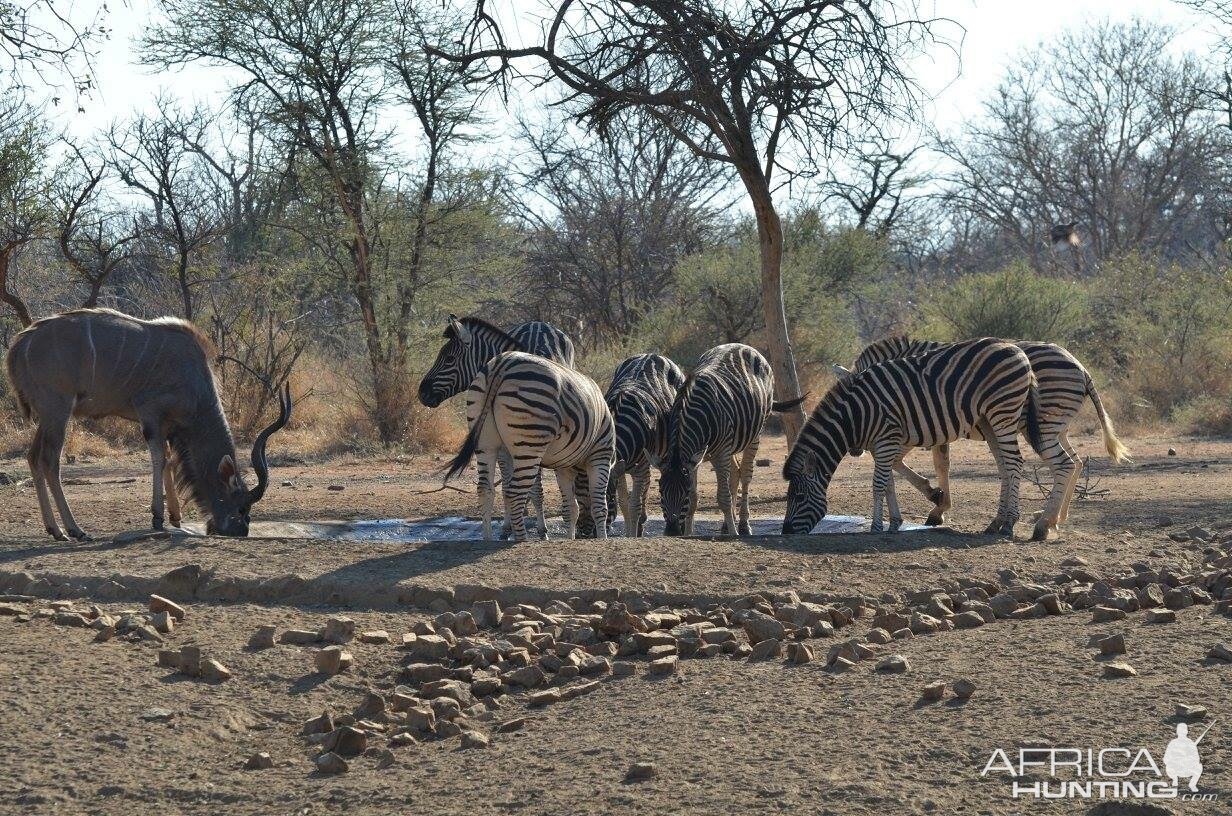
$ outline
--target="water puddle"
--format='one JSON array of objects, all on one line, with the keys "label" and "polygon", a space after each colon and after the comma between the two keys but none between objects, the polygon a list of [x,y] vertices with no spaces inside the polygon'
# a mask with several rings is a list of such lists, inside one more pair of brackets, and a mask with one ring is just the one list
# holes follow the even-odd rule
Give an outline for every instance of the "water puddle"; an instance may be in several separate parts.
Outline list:
[{"label": "water puddle", "polygon": [[[481,540],[482,524],[480,520],[456,516],[447,516],[417,520],[389,519],[347,521],[254,521],[250,529],[250,538],[283,538],[367,542],[408,542]],[[858,516],[832,515],[822,520],[814,529],[813,534],[842,534],[865,533],[869,531],[869,519]],[[718,515],[698,516],[695,522],[694,536],[704,537],[719,535],[723,517]],[[782,517],[754,518],[750,521],[753,535],[778,535],[782,527]],[[664,520],[651,518],[646,522],[646,535],[662,536],[664,528]],[[548,519],[549,537],[559,539],[564,536],[564,524],[561,520]],[[203,535],[203,524],[189,523],[184,530],[163,535]],[[118,542],[158,535],[149,533],[136,533],[117,538]],[[919,524],[904,524],[902,531],[907,532],[931,529]],[[615,536],[623,536],[624,526],[622,519],[614,523]],[[497,530],[501,522],[498,517],[493,523]]]}]

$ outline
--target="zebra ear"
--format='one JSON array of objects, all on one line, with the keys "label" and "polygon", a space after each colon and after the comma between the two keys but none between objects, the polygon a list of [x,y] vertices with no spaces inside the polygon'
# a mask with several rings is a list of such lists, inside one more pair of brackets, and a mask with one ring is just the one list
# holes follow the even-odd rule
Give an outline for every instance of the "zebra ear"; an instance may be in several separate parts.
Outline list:
[{"label": "zebra ear", "polygon": [[468,345],[471,341],[471,335],[469,330],[457,319],[455,315],[449,314],[449,323],[459,341]]},{"label": "zebra ear", "polygon": [[841,381],[851,376],[852,372],[840,364],[834,363],[836,364],[832,364],[832,371],[837,380]]}]

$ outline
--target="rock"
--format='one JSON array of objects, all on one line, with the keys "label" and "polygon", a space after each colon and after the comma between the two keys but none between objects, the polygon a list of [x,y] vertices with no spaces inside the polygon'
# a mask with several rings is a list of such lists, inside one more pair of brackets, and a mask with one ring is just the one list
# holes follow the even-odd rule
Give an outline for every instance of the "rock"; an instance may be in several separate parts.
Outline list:
[{"label": "rock", "polygon": [[529,689],[542,685],[546,677],[542,669],[535,665],[527,665],[503,675],[503,679],[506,684],[514,685]]},{"label": "rock", "polygon": [[323,749],[334,752],[345,757],[356,756],[363,753],[367,749],[368,735],[364,730],[351,726],[341,726],[329,733],[323,743]]},{"label": "rock", "polygon": [[751,644],[755,644],[768,639],[781,640],[785,637],[786,630],[783,624],[773,617],[759,611],[750,609],[746,614],[743,626]]},{"label": "rock", "polygon": [[1149,623],[1175,623],[1177,619],[1175,610],[1161,609],[1149,609],[1146,613],[1145,620]]},{"label": "rock", "polygon": [[471,691],[469,684],[457,680],[447,679],[442,679],[424,685],[419,692],[424,699],[432,700],[443,697],[454,700],[462,707],[466,707],[475,704],[476,700]]},{"label": "rock", "polygon": [[[397,763],[397,756],[388,748],[373,747],[366,750],[364,755],[376,760],[376,769],[383,770],[393,766]],[[406,734],[413,742],[414,738]],[[394,744],[392,738],[390,744]]]},{"label": "rock", "polygon": [[910,669],[910,665],[907,659],[903,655],[897,654],[893,654],[885,657],[878,661],[875,665],[875,671],[885,673],[907,673]]},{"label": "rock", "polygon": [[249,755],[243,766],[245,770],[261,770],[273,768],[274,764],[272,757],[267,752],[260,752]]},{"label": "rock", "polygon": [[231,671],[220,662],[214,659],[205,659],[200,662],[200,674],[201,678],[209,682],[220,683],[230,679],[233,675]]},{"label": "rock", "polygon": [[1071,555],[1066,557],[1060,562],[1063,567],[1081,567],[1088,566],[1089,564],[1088,560],[1078,555]]},{"label": "rock", "polygon": [[615,661],[612,665],[612,673],[613,677],[622,678],[632,676],[636,673],[636,665],[628,661]]},{"label": "rock", "polygon": [[402,680],[419,683],[432,682],[449,677],[452,671],[447,666],[437,663],[412,663],[403,668],[400,675]]},{"label": "rock", "polygon": [[1037,598],[1037,603],[1044,607],[1048,614],[1053,615],[1058,615],[1063,614],[1065,610],[1062,602],[1056,593],[1048,593]]},{"label": "rock", "polygon": [[1103,673],[1105,678],[1126,678],[1135,676],[1139,673],[1130,665],[1123,662],[1113,662],[1104,664]]},{"label": "rock", "polygon": [[140,716],[142,720],[149,722],[170,722],[175,716],[171,710],[159,707],[154,707],[144,710]]},{"label": "rock", "polygon": [[154,594],[150,596],[148,603],[148,611],[155,613],[166,612],[178,622],[182,622],[186,615],[186,609],[178,604],[162,596]]},{"label": "rock", "polygon": [[83,628],[89,626],[89,621],[79,613],[70,611],[60,611],[53,614],[52,621],[57,625],[78,628]]},{"label": "rock", "polygon": [[128,636],[131,639],[135,639],[158,643],[164,642],[164,637],[153,626],[145,624],[132,629]]},{"label": "rock", "polygon": [[625,776],[625,780],[631,782],[648,780],[657,776],[657,768],[654,762],[635,762],[628,769]]},{"label": "rock", "polygon": [[315,734],[319,734],[328,733],[334,730],[335,726],[332,716],[327,710],[318,717],[309,720],[305,722],[300,733],[305,736]]},{"label": "rock", "polygon": [[357,719],[369,719],[377,717],[385,712],[386,708],[386,702],[384,698],[381,694],[371,691],[367,691],[363,700],[355,710],[353,714]]},{"label": "rock", "polygon": [[790,642],[787,647],[787,658],[794,664],[801,665],[810,663],[815,658],[812,650],[807,644],[799,642]]},{"label": "rock", "polygon": [[325,752],[320,755],[314,760],[317,770],[321,773],[330,775],[344,773],[348,771],[349,765],[342,757],[335,753],[331,752]]},{"label": "rock", "polygon": [[1194,605],[1194,600],[1192,595],[1179,588],[1168,590],[1164,596],[1164,604],[1167,608],[1175,611],[1185,609]]},{"label": "rock", "polygon": [[1208,709],[1204,706],[1191,706],[1183,704],[1176,704],[1176,718],[1182,720],[1188,721],[1201,720],[1206,718],[1208,714]]},{"label": "rock", "polygon": [[291,645],[305,645],[315,643],[320,640],[320,636],[318,632],[305,630],[285,630],[279,638],[280,643]]},{"label": "rock", "polygon": [[1119,609],[1112,607],[1100,605],[1093,608],[1092,623],[1107,623],[1122,620],[1126,618],[1126,613]]},{"label": "rock", "polygon": [[1210,540],[1213,534],[1208,530],[1199,526],[1195,526],[1185,530],[1191,540],[1195,540],[1205,542]]},{"label": "rock", "polygon": [[1214,659],[1226,662],[1232,662],[1232,652],[1227,645],[1220,643],[1210,648],[1207,654],[1208,658]]},{"label": "rock", "polygon": [[157,665],[160,667],[169,668],[179,672],[180,664],[181,654],[179,649],[170,650],[168,649],[163,649],[158,651]]},{"label": "rock", "polygon": [[381,645],[391,643],[391,638],[388,632],[384,630],[367,630],[359,633],[357,637],[358,641],[365,644],[376,645]]},{"label": "rock", "polygon": [[849,671],[855,667],[855,663],[843,657],[839,656],[834,658],[828,667],[832,672],[841,673]]},{"label": "rock", "polygon": [[162,634],[169,634],[173,632],[175,627],[175,619],[168,611],[161,611],[153,615],[150,625],[152,625],[156,631]]},{"label": "rock", "polygon": [[391,736],[389,740],[389,745],[393,747],[404,747],[417,744],[417,740],[410,732],[402,731]]},{"label": "rock", "polygon": [[652,661],[648,665],[648,673],[654,676],[666,676],[675,674],[678,669],[678,657],[671,656]]},{"label": "rock", "polygon": [[477,625],[482,628],[497,628],[500,622],[502,612],[499,603],[495,600],[479,600],[472,605],[471,613]]},{"label": "rock", "polygon": [[1125,654],[1126,650],[1125,636],[1120,633],[1101,639],[1098,644],[1101,654],[1108,656],[1121,654]]},{"label": "rock", "polygon": [[482,697],[498,693],[503,685],[503,681],[498,677],[480,677],[473,680],[471,686],[471,692],[478,697]]},{"label": "rock", "polygon": [[1175,448],[1169,447],[1167,450],[1167,454],[1169,457],[1173,457],[1177,456],[1177,452]]},{"label": "rock", "polygon": [[441,738],[446,739],[461,735],[462,731],[462,727],[457,723],[450,720],[441,720],[438,724],[436,733]]},{"label": "rock", "polygon": [[748,658],[749,661],[755,661],[768,659],[774,657],[779,657],[782,651],[782,642],[776,639],[767,639],[754,644]]},{"label": "rock", "polygon": [[199,647],[195,645],[189,645],[181,646],[179,652],[180,656],[179,671],[184,674],[191,677],[196,677],[200,675],[203,661],[203,656]]},{"label": "rock", "polygon": [[345,490],[345,486],[340,484],[331,484],[327,486],[327,490],[334,492],[341,492]]},{"label": "rock", "polygon": [[335,675],[351,667],[353,663],[353,656],[349,652],[344,650],[341,646],[336,645],[321,649],[314,654],[314,664],[318,672],[328,675]]},{"label": "rock", "polygon": [[551,688],[542,691],[531,693],[527,699],[527,704],[532,707],[548,705],[553,703],[560,702],[562,698],[561,690],[558,688]]},{"label": "rock", "polygon": [[349,643],[355,637],[355,623],[350,617],[330,617],[321,631],[321,639],[332,643],[341,644]]},{"label": "rock", "polygon": [[436,725],[436,717],[435,712],[430,706],[422,705],[417,705],[407,710],[407,725],[412,729],[423,732],[431,732],[435,731]]},{"label": "rock", "polygon": [[921,692],[921,699],[928,702],[935,702],[942,699],[947,689],[947,682],[939,680],[925,685]]},{"label": "rock", "polygon": [[463,729],[461,733],[461,748],[466,749],[470,749],[477,748],[481,749],[489,747],[490,743],[490,738],[486,735],[476,730]]},{"label": "rock", "polygon": [[875,627],[866,634],[865,639],[868,642],[881,645],[888,643],[892,640],[891,633],[879,627]]},{"label": "rock", "polygon": [[[611,662],[605,657],[594,655],[582,659],[578,666],[579,674],[586,676],[609,673],[611,669]],[[666,653],[662,656],[669,656]]]},{"label": "rock", "polygon": [[897,630],[892,633],[892,638],[895,640],[901,640],[913,638],[914,634],[910,628],[904,628]]},{"label": "rock", "polygon": [[955,628],[960,629],[969,629],[978,627],[984,625],[985,621],[983,617],[978,612],[972,611],[967,611],[954,616],[952,620]]},{"label": "rock", "polygon": [[413,656],[436,660],[440,660],[448,656],[451,644],[442,636],[433,634],[418,635],[409,645],[408,649]]},{"label": "rock", "polygon": [[964,678],[955,681],[952,685],[953,692],[958,699],[969,699],[976,692],[976,686],[973,681]]},{"label": "rock", "polygon": [[755,458],[755,465],[758,467],[771,467],[771,459],[763,457]]},{"label": "rock", "polygon": [[270,648],[274,646],[276,642],[276,627],[272,625],[260,625],[250,638],[248,642],[249,648],[256,650]]}]

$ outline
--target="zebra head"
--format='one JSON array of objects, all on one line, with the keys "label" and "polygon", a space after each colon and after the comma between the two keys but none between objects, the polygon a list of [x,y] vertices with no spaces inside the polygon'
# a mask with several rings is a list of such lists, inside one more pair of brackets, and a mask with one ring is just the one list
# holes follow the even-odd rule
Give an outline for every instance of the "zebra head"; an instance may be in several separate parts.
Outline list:
[{"label": "zebra head", "polygon": [[680,456],[678,451],[664,462],[659,481],[662,508],[665,521],[665,535],[671,536],[688,535],[692,533],[689,522],[694,510],[696,498],[698,461],[691,462]]},{"label": "zebra head", "polygon": [[419,400],[425,406],[434,408],[469,387],[488,360],[505,350],[521,348],[519,343],[502,330],[478,318],[466,317],[460,320],[450,313],[448,325],[443,334],[446,343],[440,350],[435,361],[423,378],[419,386]]},{"label": "zebra head", "polygon": [[807,535],[826,514],[828,509],[827,480],[822,477],[820,464],[816,455],[811,451],[803,449],[798,445],[789,456],[783,470],[783,477],[788,481],[787,504],[782,531],[783,535],[794,534]]}]

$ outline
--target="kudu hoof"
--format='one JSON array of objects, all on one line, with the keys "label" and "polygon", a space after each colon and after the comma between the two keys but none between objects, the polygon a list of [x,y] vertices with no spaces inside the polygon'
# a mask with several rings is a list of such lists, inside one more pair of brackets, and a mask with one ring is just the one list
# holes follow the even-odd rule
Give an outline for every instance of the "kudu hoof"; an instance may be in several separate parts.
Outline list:
[{"label": "kudu hoof", "polygon": [[941,504],[944,498],[944,491],[939,488],[934,488],[928,496],[928,500],[935,505]]},{"label": "kudu hoof", "polygon": [[891,519],[889,527],[889,532],[898,532],[902,526],[903,520],[900,518]]},{"label": "kudu hoof", "polygon": [[940,526],[944,524],[944,515],[930,514],[923,522],[925,526]]},{"label": "kudu hoof", "polygon": [[57,527],[46,527],[46,532],[58,541],[67,541],[71,539],[61,530]]},{"label": "kudu hoof", "polygon": [[84,542],[88,542],[93,540],[91,536],[85,531],[80,529],[70,530],[68,535],[74,540]]}]

